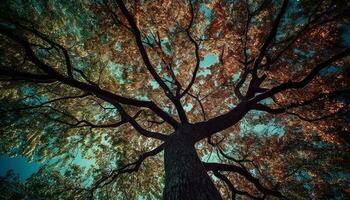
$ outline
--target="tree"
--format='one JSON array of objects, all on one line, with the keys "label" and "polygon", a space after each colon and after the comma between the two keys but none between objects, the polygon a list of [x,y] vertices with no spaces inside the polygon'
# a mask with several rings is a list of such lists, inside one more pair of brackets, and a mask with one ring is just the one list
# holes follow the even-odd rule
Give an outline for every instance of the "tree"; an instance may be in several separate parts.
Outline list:
[{"label": "tree", "polygon": [[[21,154],[44,162],[50,170],[40,171],[30,183],[40,183],[52,174],[51,184],[40,184],[40,197],[114,199],[230,199],[309,199],[348,198],[350,189],[349,142],[349,78],[350,50],[348,40],[350,3],[346,1],[328,0],[273,1],[269,0],[228,1],[137,1],[126,0],[68,1],[8,1],[1,4],[0,38],[1,130],[1,151],[12,155]],[[68,197],[61,196],[63,191],[70,191]],[[89,164],[84,158],[94,161]]]}]

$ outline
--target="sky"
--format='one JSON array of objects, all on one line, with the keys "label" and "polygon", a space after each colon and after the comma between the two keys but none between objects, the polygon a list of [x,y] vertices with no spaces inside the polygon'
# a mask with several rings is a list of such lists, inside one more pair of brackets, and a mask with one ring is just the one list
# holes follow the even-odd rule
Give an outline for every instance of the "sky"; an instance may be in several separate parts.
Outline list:
[{"label": "sky", "polygon": [[0,157],[0,176],[4,176],[8,170],[12,169],[13,170],[20,175],[20,178],[23,182],[39,169],[40,165],[40,164],[33,162],[28,161],[28,159],[22,156],[12,157],[6,156],[8,155],[1,154]]}]

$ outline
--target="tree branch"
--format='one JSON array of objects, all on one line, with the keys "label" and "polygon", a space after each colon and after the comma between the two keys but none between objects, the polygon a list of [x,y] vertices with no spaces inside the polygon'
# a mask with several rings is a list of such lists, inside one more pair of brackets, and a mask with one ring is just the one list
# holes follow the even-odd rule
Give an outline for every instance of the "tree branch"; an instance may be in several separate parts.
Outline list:
[{"label": "tree branch", "polygon": [[182,123],[188,123],[188,119],[179,99],[174,97],[174,96],[171,91],[165,83],[157,73],[151,63],[146,50],[143,44],[142,39],[141,33],[136,23],[134,18],[125,6],[122,0],[118,0],[116,1],[123,14],[129,23],[131,27],[132,33],[133,33],[140,53],[144,63],[145,64],[147,69],[150,73],[152,76],[161,87],[164,91],[166,95],[174,104],[177,110],[180,119]]},{"label": "tree branch", "polygon": [[267,98],[272,96],[280,92],[290,89],[300,89],[306,86],[310,82],[311,82],[316,75],[324,68],[328,66],[334,62],[344,58],[350,54],[350,48],[347,48],[343,51],[333,56],[327,60],[317,65],[309,73],[305,78],[300,81],[295,82],[291,81],[284,83],[270,89],[265,92],[260,94],[249,100],[241,102],[234,108],[228,112],[222,115],[212,118],[205,122],[200,122],[194,125],[199,129],[201,133],[196,136],[196,141],[198,141],[220,131],[221,131],[231,126],[241,120],[249,110],[253,109],[254,105],[260,101]]},{"label": "tree branch", "polygon": [[4,110],[4,112],[15,112],[25,110],[39,108],[45,105],[53,103],[59,101],[71,99],[83,98],[88,96],[91,94],[85,93],[84,94],[75,96],[67,96],[54,99],[49,101],[43,102],[37,105],[31,106],[27,106],[25,107],[12,109]]},{"label": "tree branch", "polygon": [[207,171],[228,171],[237,173],[244,177],[256,187],[260,192],[264,194],[273,196],[277,197],[281,199],[287,199],[281,193],[275,190],[272,190],[265,187],[260,183],[259,179],[258,179],[254,177],[246,170],[240,167],[233,165],[224,164],[216,163],[207,163],[203,162],[203,164]]},{"label": "tree branch", "polygon": [[248,197],[252,199],[258,200],[262,200],[265,198],[259,198],[252,195],[247,192],[236,189],[229,179],[218,171],[213,171],[213,174],[218,178],[225,182],[225,183],[229,188],[230,189],[232,194],[231,199],[234,200],[236,199],[236,194],[241,195],[247,196]]},{"label": "tree branch", "polygon": [[142,162],[149,157],[154,156],[161,152],[164,148],[164,143],[154,149],[143,154],[139,156],[137,160],[133,162],[120,167],[119,168],[112,171],[109,175],[105,176],[98,180],[93,184],[93,186],[88,189],[86,189],[90,194],[93,198],[94,191],[99,188],[101,188],[111,183],[117,179],[120,175],[127,173],[137,172],[141,166]]},{"label": "tree branch", "polygon": [[306,77],[300,81],[295,82],[291,81],[291,80],[285,83],[283,83],[275,87],[274,87],[250,100],[251,103],[256,103],[266,98],[271,97],[276,94],[283,91],[290,89],[300,89],[304,87],[314,79],[322,69],[337,61],[342,59],[350,55],[350,48],[346,48],[346,49],[339,53],[333,56],[327,60],[315,66],[309,73]]},{"label": "tree branch", "polygon": [[252,76],[253,74],[253,80],[257,75],[257,73],[258,67],[266,53],[268,47],[272,42],[276,36],[278,28],[280,24],[281,20],[287,9],[287,7],[289,0],[284,0],[282,4],[281,8],[274,22],[273,21],[272,29],[271,29],[269,34],[265,40],[263,45],[261,46],[258,57],[256,59],[254,62]]},{"label": "tree branch", "polygon": [[[8,37],[19,44],[23,47],[28,58],[32,62],[38,67],[45,72],[46,72],[49,77],[63,83],[68,85],[94,94],[98,97],[105,100],[109,101],[111,103],[116,101],[123,104],[130,105],[138,107],[145,107],[150,109],[176,129],[179,125],[177,121],[175,120],[169,115],[157,106],[154,102],[150,101],[143,101],[125,97],[118,95],[102,89],[97,86],[78,81],[73,78],[64,76],[55,70],[50,66],[39,60],[31,48],[31,44],[23,38],[18,36],[13,32],[9,30],[4,26],[0,24],[0,33]],[[18,74],[22,76],[24,74]]]},{"label": "tree branch", "polygon": [[288,105],[281,105],[276,102],[280,107],[281,108],[272,108],[266,105],[263,105],[258,103],[254,105],[253,105],[252,109],[263,111],[267,112],[271,114],[275,114],[288,113],[288,109],[300,107],[304,106],[309,105],[317,101],[324,99],[337,97],[339,95],[344,94],[348,94],[350,93],[350,89],[346,89],[342,90],[337,90],[330,93],[323,93],[316,96],[310,99],[306,100],[302,102],[292,103]]},{"label": "tree branch", "polygon": [[[243,68],[244,66],[243,72],[239,78],[239,80],[235,86],[234,88],[234,92],[237,97],[239,100],[243,100],[244,96],[241,92],[240,90],[243,85],[247,79],[249,74],[251,73],[251,70],[249,70],[248,66],[253,60],[248,58],[248,52],[247,54],[248,49],[247,47],[249,36],[248,38],[249,27],[251,23],[252,18],[262,11],[270,2],[270,0],[264,0],[256,10],[251,13],[249,9],[249,5],[247,0],[246,3],[246,8],[247,18],[244,31],[244,37],[242,37],[244,61],[243,62]],[[260,53],[262,53],[261,50]]]},{"label": "tree branch", "polygon": [[250,109],[250,105],[249,102],[244,101],[240,103],[234,108],[228,112],[222,115],[215,117],[204,122],[200,122],[195,124],[196,128],[199,130],[198,135],[195,136],[195,140],[198,141],[202,139],[206,138],[217,132],[224,130],[228,128],[234,124],[240,121]]},{"label": "tree branch", "polygon": [[195,49],[196,63],[195,68],[193,72],[192,77],[189,84],[184,90],[181,94],[180,97],[181,98],[186,95],[191,88],[194,83],[196,79],[197,73],[199,69],[200,63],[199,49],[199,45],[194,39],[191,35],[190,30],[194,22],[194,9],[191,1],[189,1],[190,7],[190,13],[191,15],[190,22],[187,28],[186,29],[186,33],[192,44],[194,45]]},{"label": "tree branch", "polygon": [[70,58],[70,57],[66,48],[50,39],[42,33],[36,30],[22,25],[17,23],[13,23],[17,26],[23,29],[24,30],[28,31],[32,33],[40,38],[52,46],[56,47],[62,51],[64,57],[67,70],[68,77],[73,78],[72,70],[73,70],[72,64]]},{"label": "tree branch", "polygon": [[21,72],[12,68],[1,67],[0,70],[0,76],[9,77],[11,78],[0,79],[0,81],[23,81],[41,83],[52,83],[58,81],[56,80],[55,80],[53,76],[42,74],[34,74],[25,72]]},{"label": "tree branch", "polygon": [[261,76],[263,77],[258,77],[258,69],[261,62],[265,56],[267,50],[269,46],[275,38],[277,33],[278,28],[281,22],[281,20],[287,9],[287,7],[289,0],[284,0],[282,4],[281,8],[273,24],[269,34],[265,40],[263,45],[261,46],[258,57],[255,60],[253,65],[253,69],[251,73],[252,74],[252,78],[249,84],[247,92],[248,93],[244,96],[249,99],[253,97],[255,94],[261,83],[265,80],[266,76],[266,75]]},{"label": "tree branch", "polygon": [[131,117],[118,102],[113,102],[112,105],[114,105],[116,107],[120,114],[122,119],[123,120],[130,123],[135,129],[137,131],[141,134],[146,137],[149,137],[165,141],[167,140],[168,136],[157,132],[148,131],[138,124],[135,118]]}]

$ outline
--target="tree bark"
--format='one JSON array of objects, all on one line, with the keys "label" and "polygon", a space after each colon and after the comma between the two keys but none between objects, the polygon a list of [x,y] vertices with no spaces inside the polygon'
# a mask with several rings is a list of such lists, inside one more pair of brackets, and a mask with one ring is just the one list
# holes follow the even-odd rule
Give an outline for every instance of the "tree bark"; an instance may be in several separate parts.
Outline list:
[{"label": "tree bark", "polygon": [[163,200],[222,200],[220,194],[206,171],[199,158],[194,147],[193,130],[188,127],[182,127],[172,135],[168,139],[165,146],[164,160],[165,164],[165,187],[163,193]]}]

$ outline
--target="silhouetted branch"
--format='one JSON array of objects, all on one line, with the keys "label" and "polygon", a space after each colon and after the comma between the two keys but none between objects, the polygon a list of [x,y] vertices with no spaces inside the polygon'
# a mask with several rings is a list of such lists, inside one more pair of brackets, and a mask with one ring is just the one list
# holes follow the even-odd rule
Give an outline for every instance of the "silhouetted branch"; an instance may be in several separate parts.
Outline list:
[{"label": "silhouetted branch", "polygon": [[[27,57],[29,61],[33,62],[35,65],[46,73],[47,77],[50,77],[50,80],[54,79],[60,82],[81,90],[93,93],[98,97],[107,101],[111,103],[116,101],[123,104],[135,106],[140,107],[144,107],[148,108],[154,112],[175,128],[179,126],[178,122],[165,112],[157,106],[154,102],[150,101],[146,101],[138,100],[121,96],[108,91],[104,90],[100,88],[95,85],[88,84],[77,80],[71,77],[66,77],[64,76],[47,64],[41,61],[35,54],[31,47],[31,45],[25,38],[18,36],[12,31],[6,27],[0,24],[0,33],[6,36],[21,45],[24,49]],[[14,78],[22,78],[25,74],[19,73],[18,77],[11,77]],[[13,76],[17,76],[13,72],[10,77]],[[1,71],[5,74],[5,70]]]},{"label": "silhouetted branch", "polygon": [[266,75],[261,76],[263,77],[258,77],[258,69],[260,65],[261,62],[266,55],[267,50],[270,44],[272,43],[276,36],[278,28],[285,13],[287,9],[287,7],[289,0],[284,0],[282,4],[279,12],[274,22],[270,31],[263,44],[259,50],[259,54],[256,58],[253,64],[253,68],[251,73],[252,77],[248,87],[247,94],[244,96],[248,99],[252,98],[261,84],[265,79]]},{"label": "silhouetted branch", "polygon": [[322,69],[337,61],[342,59],[350,55],[350,48],[346,48],[346,49],[339,53],[332,56],[332,57],[325,61],[317,65],[309,72],[307,76],[302,79],[301,81],[294,81],[290,80],[287,82],[274,87],[263,93],[258,95],[249,102],[256,103],[266,98],[271,97],[276,94],[283,91],[290,89],[300,89],[304,87],[314,79]]},{"label": "silhouetted branch", "polygon": [[289,109],[296,108],[304,106],[309,105],[316,102],[321,100],[325,100],[336,97],[342,94],[348,94],[350,93],[350,89],[345,89],[343,90],[338,90],[328,93],[323,93],[316,96],[307,100],[301,102],[293,103],[286,105],[282,105],[278,103],[274,98],[274,100],[279,106],[279,108],[272,108],[266,105],[258,104],[253,105],[252,109],[263,111],[267,112],[271,114],[278,114],[285,113],[289,114],[296,115],[300,118],[306,121],[314,121],[323,119],[334,115],[340,112],[345,108],[346,108],[347,104],[341,108],[336,112],[332,113],[329,115],[322,116],[314,119],[308,119],[304,117],[302,117],[295,113],[288,111]]},{"label": "silhouetted branch", "polygon": [[265,187],[260,183],[259,179],[258,179],[254,177],[246,170],[238,166],[225,164],[215,163],[207,163],[203,162],[203,164],[207,171],[228,171],[237,173],[242,176],[244,177],[250,182],[262,193],[266,195],[271,195],[277,197],[281,199],[287,199],[281,193],[275,190],[272,190]]},{"label": "silhouetted branch", "polygon": [[[113,102],[112,105],[114,105],[116,107],[120,114],[123,121],[129,122],[133,127],[133,128],[141,134],[146,137],[149,137],[165,141],[167,140],[168,136],[160,133],[156,132],[149,131],[143,128],[135,119],[136,118],[131,117],[125,110],[118,102]],[[139,113],[141,112],[140,110]]]},{"label": "silhouetted branch", "polygon": [[[314,79],[322,69],[337,61],[342,59],[349,55],[350,55],[350,48],[346,48],[346,49],[339,53],[333,56],[327,60],[315,66],[309,73],[309,74],[300,81],[290,81],[283,83],[268,90],[262,93],[247,101],[243,101],[234,108],[228,112],[222,115],[212,118],[205,122],[200,122],[196,124],[197,128],[201,130],[201,134],[196,136],[196,140],[198,141],[204,138],[206,138],[213,134],[223,130],[231,126],[241,120],[249,110],[254,109],[255,104],[262,100],[267,98],[272,97],[276,94],[289,89],[300,89],[304,87]],[[262,108],[262,106],[258,105],[259,106]]]},{"label": "silhouetted branch", "polygon": [[185,31],[189,39],[194,46],[195,48],[196,64],[194,70],[192,74],[192,77],[189,84],[188,85],[181,94],[180,97],[181,98],[188,93],[189,89],[190,90],[196,79],[197,73],[199,69],[200,63],[199,49],[199,45],[191,35],[190,30],[194,22],[194,9],[191,1],[189,1],[191,18],[190,17],[190,22],[188,26]]},{"label": "silhouetted branch", "polygon": [[67,70],[67,73],[69,78],[73,78],[73,74],[72,73],[73,69],[69,54],[68,55],[68,51],[61,45],[48,38],[47,36],[40,32],[32,28],[27,27],[17,23],[14,24],[24,30],[28,31],[41,39],[49,44],[53,47],[55,47],[62,51],[64,57]]},{"label": "silhouetted branch", "polygon": [[26,106],[21,108],[17,108],[11,109],[3,110],[3,112],[16,112],[24,110],[39,108],[44,106],[45,105],[60,101],[71,99],[83,98],[88,96],[91,94],[85,93],[84,94],[75,96],[68,96],[54,99],[49,101],[43,102],[37,105],[31,106]]},{"label": "silhouetted branch", "polygon": [[[163,49],[159,33],[158,31],[156,35],[152,32],[151,33],[153,40],[157,45],[153,45],[153,43],[148,39],[150,38],[146,37],[147,42],[145,43],[147,44],[155,50],[157,54],[161,59],[165,66],[166,66],[168,73],[174,82],[175,83],[170,82],[176,86],[175,97],[178,97],[182,88],[182,86],[180,82],[178,80],[174,72],[172,65],[172,63],[167,62],[164,58],[166,57],[165,52]],[[167,81],[166,79],[165,81]]]},{"label": "silhouetted branch", "polygon": [[246,196],[252,199],[258,200],[262,200],[265,199],[264,197],[260,198],[252,195],[247,192],[236,189],[229,179],[225,176],[219,172],[217,171],[213,171],[213,174],[218,178],[225,182],[225,183],[229,188],[231,191],[231,199],[234,200],[236,199],[236,195],[241,195]]},{"label": "silhouetted branch", "polygon": [[93,194],[96,189],[101,188],[113,182],[121,175],[127,173],[137,172],[141,166],[142,162],[149,157],[154,156],[161,152],[164,148],[164,143],[154,149],[143,154],[139,156],[139,158],[135,161],[131,163],[122,166],[114,170],[108,175],[103,177],[98,180],[88,189],[84,189],[84,190],[89,192],[93,198]]},{"label": "silhouetted branch", "polygon": [[23,81],[39,83],[52,83],[57,81],[53,76],[42,74],[36,74],[24,72],[21,72],[12,68],[0,67],[0,77],[2,76],[6,78],[0,78],[0,81]]},{"label": "silhouetted branch", "polygon": [[258,67],[260,64],[265,55],[269,45],[270,45],[275,38],[277,33],[278,28],[281,22],[282,18],[286,12],[287,11],[287,7],[289,0],[284,0],[281,6],[279,13],[278,13],[276,18],[269,33],[259,51],[259,54],[255,60],[253,66],[253,70],[252,74],[253,78],[251,79],[255,79],[257,77],[257,73]]},{"label": "silhouetted branch", "polygon": [[137,46],[141,55],[143,61],[147,69],[150,73],[154,79],[160,86],[164,91],[167,97],[172,101],[176,108],[180,119],[182,123],[188,123],[188,119],[179,99],[174,97],[174,96],[171,91],[165,83],[157,73],[151,63],[146,50],[143,44],[142,40],[141,33],[136,23],[134,18],[125,6],[122,0],[118,0],[116,1],[118,5],[118,6],[125,17],[128,21],[131,28],[135,38]]},{"label": "silhouetted branch", "polygon": [[313,122],[327,119],[328,118],[334,117],[335,116],[339,114],[348,108],[349,104],[348,102],[347,104],[336,111],[336,112],[324,115],[314,118],[312,118],[306,117],[300,114],[293,112],[285,112],[288,114],[296,116],[300,119],[304,121]]},{"label": "silhouetted branch", "polygon": [[199,104],[201,108],[203,119],[206,120],[206,115],[203,104],[202,103],[200,98],[199,97],[192,94],[188,92],[187,94],[191,97],[195,99]]}]

